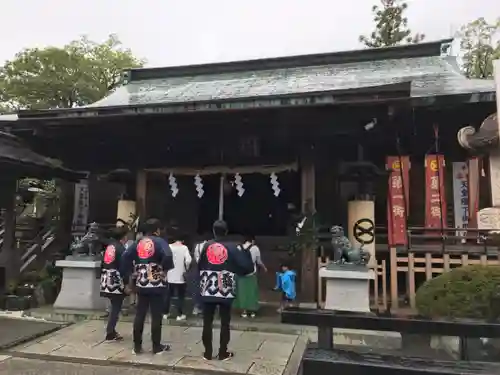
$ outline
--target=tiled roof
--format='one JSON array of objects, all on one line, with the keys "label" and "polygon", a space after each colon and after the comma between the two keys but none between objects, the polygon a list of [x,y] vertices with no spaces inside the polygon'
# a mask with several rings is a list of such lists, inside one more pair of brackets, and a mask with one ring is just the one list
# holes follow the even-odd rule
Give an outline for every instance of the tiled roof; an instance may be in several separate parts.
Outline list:
[{"label": "tiled roof", "polygon": [[96,107],[156,104],[160,105],[201,101],[237,99],[325,92],[334,92],[338,90],[359,89],[411,81],[411,97],[422,97],[489,92],[495,92],[494,82],[489,80],[470,80],[461,75],[452,59],[448,57],[432,56],[411,58],[316,66],[240,72],[209,74],[134,81],[123,86],[107,97],[89,106]]},{"label": "tiled roof", "polygon": [[77,179],[85,177],[84,174],[65,168],[60,161],[43,156],[35,152],[23,144],[19,138],[11,134],[3,132],[0,132],[0,165],[5,164],[15,165],[18,166],[18,170],[22,175],[23,167],[30,169],[30,177],[39,177],[32,174],[34,170],[35,175],[39,170],[44,175],[51,175],[56,177],[71,178]]},{"label": "tiled roof", "polygon": [[[431,104],[435,98],[459,95],[465,95],[463,100],[471,102],[486,100],[493,101],[495,96],[494,80],[469,80],[461,74],[455,57],[447,56],[452,39],[433,42],[410,45],[342,52],[223,63],[161,68],[137,69],[127,72],[127,83],[103,99],[84,107],[41,111],[20,111],[20,118],[85,117],[90,111],[92,116],[116,114],[163,113],[190,110],[207,110],[229,108],[249,108],[262,106],[301,105],[314,103],[329,104],[349,101],[338,100],[344,95],[356,93],[369,100],[383,91],[389,96],[400,98],[429,99]],[[402,84],[406,88],[401,91]]]}]

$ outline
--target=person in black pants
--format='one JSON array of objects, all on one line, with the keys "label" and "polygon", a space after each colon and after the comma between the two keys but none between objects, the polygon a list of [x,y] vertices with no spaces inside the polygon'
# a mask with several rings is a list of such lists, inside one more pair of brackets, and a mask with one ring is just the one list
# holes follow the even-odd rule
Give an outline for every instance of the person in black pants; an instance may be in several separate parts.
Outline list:
[{"label": "person in black pants", "polygon": [[127,241],[128,226],[117,227],[112,229],[110,235],[110,239],[106,241],[106,246],[103,257],[101,271],[100,295],[109,299],[110,303],[105,341],[118,341],[123,339],[121,335],[116,332],[116,326],[126,293],[127,280],[123,278],[120,271],[121,259],[125,251],[124,243]]},{"label": "person in black pants", "polygon": [[135,286],[137,294],[137,299],[136,314],[133,327],[134,353],[139,354],[143,352],[142,339],[145,319],[149,309],[151,316],[151,335],[153,347],[153,353],[156,354],[170,350],[170,346],[161,343],[162,318],[167,282],[166,274],[173,266],[172,253],[168,244],[160,235],[162,226],[159,220],[155,219],[148,219],[144,226],[145,236],[130,246],[126,251],[123,258],[124,262],[123,268],[129,272],[134,271],[135,277]]},{"label": "person in black pants", "polygon": [[205,350],[202,358],[211,361],[213,354],[213,321],[216,309],[219,308],[219,314],[221,319],[220,340],[219,352],[217,356],[218,360],[228,360],[234,356],[233,352],[228,351],[228,346],[230,339],[230,323],[232,303],[236,295],[235,275],[244,276],[254,272],[254,265],[249,250],[239,250],[237,244],[226,239],[227,231],[227,225],[224,221],[218,220],[213,224],[214,240],[209,241],[204,245],[200,255],[198,266],[200,277],[200,297],[203,307],[203,325],[202,340]]},{"label": "person in black pants", "polygon": [[187,288],[186,283],[178,283],[180,284],[169,283],[168,287],[168,291],[165,300],[164,313],[164,317],[168,318],[170,316],[171,300],[174,295],[177,299],[177,306],[176,304],[177,312],[177,316],[176,320],[181,321],[186,319],[183,308],[185,299],[186,289]]}]

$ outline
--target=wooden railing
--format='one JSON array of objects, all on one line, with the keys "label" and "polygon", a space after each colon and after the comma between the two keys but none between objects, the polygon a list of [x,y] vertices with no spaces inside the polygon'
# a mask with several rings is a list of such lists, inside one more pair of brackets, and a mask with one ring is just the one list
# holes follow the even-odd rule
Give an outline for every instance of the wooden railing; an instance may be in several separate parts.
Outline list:
[{"label": "wooden railing", "polygon": [[435,251],[440,251],[443,253],[457,251],[462,252],[459,248],[466,248],[470,250],[469,252],[479,254],[486,254],[490,251],[497,252],[498,246],[494,246],[492,230],[476,229],[446,228],[409,227],[408,232],[408,249],[414,252],[423,251],[428,251],[430,247]]},{"label": "wooden railing", "polygon": [[43,254],[56,240],[56,229],[53,225],[52,227],[45,228],[38,234],[31,245],[25,248],[21,257],[21,261],[20,272],[22,273],[26,270],[36,261],[38,257],[43,255]]},{"label": "wooden railing", "polygon": [[[379,316],[369,313],[359,313],[311,309],[290,308],[284,310],[281,315],[282,323],[317,327],[318,331],[317,345],[309,345],[302,358],[302,371],[304,375],[313,375],[324,373],[351,375],[369,374],[382,375],[448,375],[471,374],[495,375],[500,373],[500,363],[469,362],[469,350],[467,346],[468,338],[500,338],[500,325],[484,322],[432,320],[413,317],[405,317]],[[459,344],[460,361],[456,361],[435,359],[431,357],[425,358],[419,356],[403,355],[397,352],[379,354],[374,349],[366,352],[344,347],[340,348],[335,345],[333,331],[335,329],[368,330],[398,332],[403,335],[411,334],[460,337]],[[403,350],[412,348],[405,348],[405,343],[409,340],[403,340]]]}]

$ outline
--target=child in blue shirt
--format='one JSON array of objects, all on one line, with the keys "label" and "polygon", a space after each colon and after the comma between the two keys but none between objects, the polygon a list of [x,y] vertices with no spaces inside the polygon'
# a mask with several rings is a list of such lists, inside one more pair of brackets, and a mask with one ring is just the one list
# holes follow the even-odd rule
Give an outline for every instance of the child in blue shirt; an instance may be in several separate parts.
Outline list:
[{"label": "child in blue shirt", "polygon": [[282,292],[282,299],[281,306],[278,312],[281,312],[284,308],[289,306],[295,301],[296,297],[296,275],[295,271],[291,270],[288,264],[284,263],[281,266],[281,272],[276,272],[276,283],[275,290]]}]

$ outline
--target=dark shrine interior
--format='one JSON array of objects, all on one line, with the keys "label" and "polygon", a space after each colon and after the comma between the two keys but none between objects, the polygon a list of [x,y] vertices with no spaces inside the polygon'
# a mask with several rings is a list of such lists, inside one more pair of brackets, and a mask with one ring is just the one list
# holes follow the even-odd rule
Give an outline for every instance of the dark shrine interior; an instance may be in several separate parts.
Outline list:
[{"label": "dark shrine interior", "polygon": [[[290,164],[298,161],[304,150],[312,151],[316,169],[316,209],[325,225],[344,224],[346,219],[346,200],[338,174],[338,162],[353,162],[362,159],[373,163],[381,170],[385,170],[385,157],[391,155],[407,155],[411,156],[410,225],[424,225],[424,155],[435,151],[435,125],[438,130],[438,152],[445,155],[448,170],[452,161],[464,161],[469,156],[457,143],[457,132],[462,126],[473,125],[478,127],[485,118],[494,111],[494,103],[474,104],[451,104],[447,107],[412,107],[406,102],[397,102],[393,105],[375,104],[244,110],[121,117],[109,117],[56,120],[20,134],[36,151],[63,161],[67,167],[97,174],[105,174],[115,169],[166,168],[221,166],[229,167]],[[245,191],[243,197],[238,197],[228,175],[228,188],[225,192],[224,212],[232,233],[277,236],[286,235],[292,207],[300,209],[300,172],[293,171],[279,174],[281,193],[279,197],[273,196],[268,174],[255,173],[242,175]],[[206,232],[217,215],[220,175],[203,176],[205,195],[200,199],[196,198],[190,210],[196,216],[188,226],[199,234]],[[148,198],[152,214],[175,220],[173,211],[183,208],[170,209],[159,203],[162,195],[171,195],[166,175],[158,175],[148,182]],[[386,226],[386,211],[387,179],[383,177],[374,182],[376,201],[376,223]],[[184,193],[197,197],[192,177],[179,178],[180,188],[179,199]],[[135,177],[123,183],[125,196],[135,199]],[[447,195],[451,194],[451,183],[447,183]],[[116,212],[100,215],[113,218]]]}]

